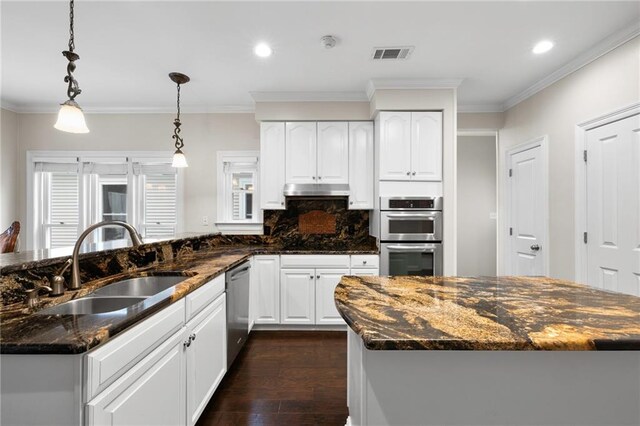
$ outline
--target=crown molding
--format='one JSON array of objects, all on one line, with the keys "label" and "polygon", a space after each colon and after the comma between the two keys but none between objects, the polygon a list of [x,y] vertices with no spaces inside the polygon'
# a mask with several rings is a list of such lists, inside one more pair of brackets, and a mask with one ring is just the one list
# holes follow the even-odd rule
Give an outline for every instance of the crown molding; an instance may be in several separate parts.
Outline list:
[{"label": "crown molding", "polygon": [[501,104],[458,104],[457,109],[457,113],[499,113],[504,112],[503,105]]},{"label": "crown molding", "polygon": [[[90,114],[175,114],[175,108],[159,107],[108,107],[82,106],[83,112]],[[181,106],[181,113],[191,114],[202,113],[255,113],[255,106],[229,106],[207,107],[195,107]],[[19,106],[2,101],[2,108],[18,113],[25,114],[37,114],[58,113],[58,105],[47,105]]]},{"label": "crown molding", "polygon": [[463,81],[463,79],[370,79],[367,84],[366,91],[368,100],[371,100],[376,90],[385,89],[398,89],[402,90],[421,89],[447,89],[458,88]]},{"label": "crown molding", "polygon": [[0,103],[0,108],[16,113],[18,113],[19,108],[17,105],[7,101],[3,100]]},{"label": "crown molding", "polygon": [[325,92],[319,91],[254,91],[249,92],[255,102],[367,102],[368,98],[364,92],[347,92],[329,91]]},{"label": "crown molding", "polygon": [[509,98],[503,103],[503,111],[509,109],[565,77],[578,70],[613,50],[636,37],[640,35],[640,22],[635,22],[628,26],[612,34],[581,54],[565,65],[516,95]]}]

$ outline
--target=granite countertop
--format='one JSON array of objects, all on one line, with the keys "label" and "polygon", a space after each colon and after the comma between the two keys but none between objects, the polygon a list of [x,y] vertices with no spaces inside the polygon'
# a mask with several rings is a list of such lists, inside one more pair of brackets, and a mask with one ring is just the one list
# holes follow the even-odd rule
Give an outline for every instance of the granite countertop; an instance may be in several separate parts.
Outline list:
[{"label": "granite countertop", "polygon": [[599,290],[572,282],[540,277],[404,277],[344,276],[335,290],[335,299],[338,310],[347,323],[363,340],[366,348],[374,350],[640,350],[640,297]]},{"label": "granite countertop", "polygon": [[[3,306],[0,312],[0,321],[2,325],[0,340],[0,352],[6,354],[76,354],[85,352],[105,342],[114,336],[167,306],[179,300],[217,276],[233,268],[256,254],[377,254],[377,250],[367,247],[358,247],[342,250],[323,250],[257,245],[243,245],[239,246],[222,246],[214,249],[195,252],[182,256],[177,260],[167,261],[131,272],[118,274],[93,280],[83,284],[79,291],[67,291],[64,295],[57,297],[41,297],[41,304],[35,309],[26,307],[24,303],[16,303]],[[144,276],[176,271],[185,273],[185,280],[173,287],[145,300],[143,306],[137,305],[128,309],[127,315],[123,315],[121,311],[96,315],[36,315],[36,311],[74,299],[82,297],[101,287],[116,281],[135,276]]]}]

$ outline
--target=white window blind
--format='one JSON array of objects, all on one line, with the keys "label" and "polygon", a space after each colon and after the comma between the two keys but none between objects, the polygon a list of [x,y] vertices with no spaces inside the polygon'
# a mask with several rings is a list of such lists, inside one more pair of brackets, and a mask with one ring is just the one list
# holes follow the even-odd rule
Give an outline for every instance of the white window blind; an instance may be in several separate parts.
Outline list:
[{"label": "white window blind", "polygon": [[77,173],[61,172],[57,171],[55,172],[41,172],[46,174],[43,178],[45,185],[45,192],[44,197],[48,199],[43,216],[43,227],[46,246],[50,248],[73,246],[78,236],[79,212],[79,190],[78,177]]},{"label": "white window blind", "polygon": [[175,234],[177,222],[177,194],[176,169],[167,164],[147,164],[133,163],[133,172],[142,182],[143,201],[142,210],[142,225],[144,236],[154,238],[171,236]]}]

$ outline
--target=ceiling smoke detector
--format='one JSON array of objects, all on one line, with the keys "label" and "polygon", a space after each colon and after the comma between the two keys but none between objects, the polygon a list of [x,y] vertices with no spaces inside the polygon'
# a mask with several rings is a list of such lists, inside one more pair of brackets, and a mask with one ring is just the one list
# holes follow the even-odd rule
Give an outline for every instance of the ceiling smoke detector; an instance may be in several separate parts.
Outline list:
[{"label": "ceiling smoke detector", "polygon": [[325,48],[326,49],[330,49],[336,46],[337,41],[335,37],[331,35],[324,35],[326,36],[321,37],[321,46]]}]

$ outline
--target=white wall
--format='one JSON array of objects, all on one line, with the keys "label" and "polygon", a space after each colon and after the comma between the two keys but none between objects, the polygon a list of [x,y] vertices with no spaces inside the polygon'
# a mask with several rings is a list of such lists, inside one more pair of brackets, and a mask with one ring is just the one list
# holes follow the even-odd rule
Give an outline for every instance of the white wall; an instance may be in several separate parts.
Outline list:
[{"label": "white wall", "polygon": [[497,220],[490,218],[490,213],[497,213],[496,158],[496,138],[492,136],[458,136],[457,149],[457,198],[458,202],[457,209],[458,213],[457,222],[457,274],[461,276],[496,276],[497,240],[496,230]]},{"label": "white wall", "polygon": [[492,113],[458,113],[457,120],[458,130],[497,130],[502,128],[504,124],[504,112],[494,112]]},{"label": "white wall", "polygon": [[296,121],[307,120],[311,121],[322,120],[370,120],[369,102],[352,101],[338,102],[322,101],[324,102],[256,102],[255,109],[255,121],[280,121],[287,120]]},{"label": "white wall", "polygon": [[504,150],[544,135],[549,135],[549,195],[550,241],[549,245],[550,275],[557,278],[574,279],[575,244],[574,219],[574,175],[576,158],[574,152],[576,124],[629,105],[640,100],[640,36],[630,41],[506,111],[504,127],[499,133],[500,149],[500,174],[504,175]]},{"label": "white wall", "polygon": [[[174,114],[87,114],[86,119],[91,132],[85,135],[70,134],[55,130],[52,126],[55,120],[55,114],[18,114],[19,144],[17,151],[18,212],[21,222],[26,223],[26,152],[32,150],[79,150],[83,151],[100,150],[173,151],[173,126]],[[183,232],[210,232],[215,230],[216,204],[216,152],[220,150],[259,150],[259,126],[252,113],[226,114],[182,114],[182,134],[185,145],[184,151],[190,165],[184,172],[184,209]],[[209,226],[203,226],[201,222],[204,215],[209,216]],[[0,203],[5,206],[4,178]],[[5,148],[3,143],[3,157]]]},{"label": "white wall", "polygon": [[[0,232],[3,232],[14,220],[18,219],[17,199],[18,189],[16,182],[18,168],[16,162],[17,158],[18,136],[18,114],[8,110],[2,109],[0,112],[1,119],[0,154]],[[22,226],[26,225],[22,220]]]}]

